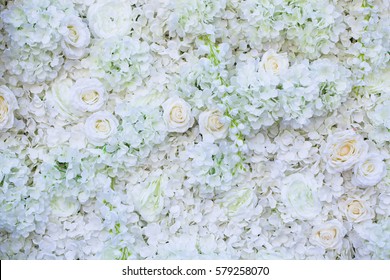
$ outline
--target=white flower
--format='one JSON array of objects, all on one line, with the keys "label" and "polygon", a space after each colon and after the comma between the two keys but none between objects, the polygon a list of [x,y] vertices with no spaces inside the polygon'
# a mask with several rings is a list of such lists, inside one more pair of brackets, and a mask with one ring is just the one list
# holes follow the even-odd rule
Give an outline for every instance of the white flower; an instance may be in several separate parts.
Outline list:
[{"label": "white flower", "polygon": [[305,174],[296,173],[291,175],[287,177],[283,180],[283,186],[281,190],[281,195],[283,203],[287,206],[288,211],[291,211],[291,215],[299,219],[311,219],[317,216],[321,210],[321,204],[318,198],[317,194],[318,184],[313,176],[309,173]]},{"label": "white flower", "polygon": [[99,110],[104,104],[107,98],[105,90],[103,84],[98,80],[93,78],[89,79],[82,78],[77,80],[70,90],[72,95],[71,100],[74,104],[76,111],[87,112],[94,112]]},{"label": "white flower", "polygon": [[98,146],[102,145],[108,141],[110,137],[117,132],[118,122],[114,115],[106,111],[100,111],[95,113],[88,117],[85,123],[85,132],[86,136],[90,143],[94,144],[94,145]]},{"label": "white flower", "polygon": [[225,193],[221,199],[216,200],[216,203],[220,204],[222,209],[223,208],[226,210],[229,217],[246,218],[250,218],[253,213],[253,208],[256,206],[257,198],[252,188],[244,187],[236,187]]},{"label": "white flower", "polygon": [[343,226],[338,220],[333,220],[323,223],[325,224],[318,225],[313,228],[312,233],[309,240],[312,244],[317,245],[325,249],[333,249],[340,250],[342,245],[342,241],[347,231]]},{"label": "white flower", "polygon": [[369,257],[375,259],[388,260],[390,257],[390,238],[389,240],[390,232],[390,219],[386,218],[381,220],[376,223],[362,223],[355,226],[356,231],[363,240],[362,245],[365,245],[360,248],[365,253],[370,252],[372,255]]},{"label": "white flower", "polygon": [[64,19],[60,28],[60,32],[63,36],[63,40],[61,43],[65,56],[70,59],[79,59],[83,57],[86,52],[86,49],[90,42],[90,33],[87,25],[83,22],[81,18],[71,15],[73,16],[68,16]]},{"label": "white flower", "polygon": [[276,53],[273,49],[271,49],[264,53],[261,60],[260,66],[266,73],[278,75],[278,74],[282,73],[288,69],[289,63],[288,58],[286,53],[279,53],[281,54]]},{"label": "white flower", "polygon": [[70,136],[68,131],[66,131],[63,127],[59,126],[54,126],[56,127],[47,129],[46,140],[46,145],[50,148],[62,145],[63,144],[68,141]]},{"label": "white flower", "polygon": [[154,146],[164,142],[167,132],[166,126],[162,117],[162,111],[160,107],[153,107],[147,106],[133,107],[135,102],[134,100],[129,102],[124,102],[118,105],[115,110],[116,115],[121,118],[121,128],[117,136],[118,142],[129,144],[130,151],[133,155],[137,155],[147,160],[149,159],[149,154],[152,150]]},{"label": "white flower", "polygon": [[390,94],[387,96],[389,96],[387,100],[382,100],[385,98],[381,98],[376,101],[376,105],[373,109],[372,111],[368,111],[367,114],[370,119],[373,123],[374,125],[379,126],[383,126],[388,129],[390,129],[390,109],[389,111],[390,105]]},{"label": "white flower", "polygon": [[[23,1],[9,2],[6,9],[2,11],[0,17],[4,23],[5,39],[7,46],[6,50],[1,50],[0,60],[10,75],[22,83],[33,84],[51,81],[56,78],[64,62],[61,45],[62,36],[59,31],[61,22],[65,15],[75,13],[72,1],[41,0],[29,1]],[[4,41],[0,37],[0,45]]]},{"label": "white flower", "polygon": [[163,110],[164,110],[163,117],[166,124],[169,132],[184,132],[188,130],[194,123],[194,118],[191,113],[191,108],[189,104],[181,98],[177,97],[171,97],[162,104]]},{"label": "white flower", "polygon": [[150,222],[156,221],[162,210],[164,205],[163,194],[168,182],[166,176],[160,176],[160,177],[150,182],[137,184],[131,191],[134,203],[135,210],[139,212],[139,213],[145,221]]},{"label": "white flower", "polygon": [[368,187],[373,186],[377,184],[385,177],[387,172],[386,165],[379,154],[370,153],[362,160],[355,165],[353,172],[352,182],[355,186],[364,187]]},{"label": "white flower", "polygon": [[357,223],[360,222],[374,218],[375,215],[373,210],[364,199],[358,198],[349,197],[347,198],[342,198],[338,204],[340,209],[345,215],[348,221]]},{"label": "white flower", "polygon": [[204,141],[210,142],[214,142],[214,140],[222,139],[226,137],[228,133],[229,126],[227,120],[223,116],[222,112],[216,109],[216,110],[207,111],[203,112],[199,115],[199,129]]},{"label": "white flower", "polygon": [[366,87],[365,87],[368,92],[373,94],[390,93],[390,70],[387,66],[383,71],[374,72],[367,76],[366,80],[365,78]]},{"label": "white flower", "polygon": [[0,131],[5,131],[12,127],[14,123],[14,110],[19,108],[18,105],[17,101],[12,91],[7,87],[3,85],[1,86],[0,87]]},{"label": "white flower", "polygon": [[336,60],[324,58],[313,61],[310,66],[310,77],[309,79],[310,85],[317,85],[319,92],[319,98],[324,106],[318,105],[318,97],[315,99],[316,103],[316,109],[322,107],[321,111],[323,110],[328,111],[332,111],[336,109],[346,101],[349,93],[351,92],[352,87],[352,83],[350,79],[351,72]]},{"label": "white flower", "polygon": [[75,199],[69,198],[60,197],[56,197],[52,199],[51,204],[52,214],[58,217],[67,217],[77,213],[80,207],[80,203]]},{"label": "white flower", "polygon": [[217,25],[212,24],[216,18],[221,17],[226,7],[226,0],[194,0],[190,1],[184,0],[173,0],[169,1],[162,1],[167,3],[168,7],[171,12],[166,12],[170,14],[167,23],[169,32],[176,32],[180,37],[184,37],[186,33],[193,34],[202,34],[206,33],[210,34]]},{"label": "white flower", "polygon": [[350,130],[338,132],[329,136],[323,154],[326,165],[327,170],[331,173],[342,172],[350,169],[360,160],[366,156],[368,149],[368,145],[361,136]]},{"label": "white flower", "polygon": [[150,74],[153,58],[149,52],[150,49],[148,43],[132,37],[123,36],[108,39],[96,40],[91,47],[89,56],[85,58],[81,61],[83,67],[89,70],[91,76],[99,79],[105,86],[106,90],[112,90],[115,92],[128,91],[132,92],[145,82]]},{"label": "white flower", "polygon": [[98,2],[89,7],[87,16],[90,28],[92,32],[96,37],[103,38],[108,38],[118,36],[124,36],[129,34],[131,29],[132,18],[132,11],[130,2],[123,0],[115,1],[117,0],[104,1],[106,0],[99,0]]},{"label": "white flower", "polygon": [[131,251],[126,246],[126,240],[123,240],[123,235],[117,235],[113,237],[111,237],[107,240],[104,241],[104,246],[102,250],[99,255],[99,259],[106,260],[125,260],[129,257],[131,256]]},{"label": "white flower", "polygon": [[67,77],[61,76],[54,81],[51,85],[51,87],[47,93],[47,99],[59,114],[66,119],[72,121],[77,120],[77,116],[76,116],[72,98],[71,89],[73,85],[73,81]]},{"label": "white flower", "polygon": [[186,259],[190,260],[199,259],[199,252],[197,248],[198,245],[196,241],[196,235],[190,232],[177,236],[172,236],[169,241],[159,247],[158,256],[165,260],[178,260],[178,259],[182,260]]}]

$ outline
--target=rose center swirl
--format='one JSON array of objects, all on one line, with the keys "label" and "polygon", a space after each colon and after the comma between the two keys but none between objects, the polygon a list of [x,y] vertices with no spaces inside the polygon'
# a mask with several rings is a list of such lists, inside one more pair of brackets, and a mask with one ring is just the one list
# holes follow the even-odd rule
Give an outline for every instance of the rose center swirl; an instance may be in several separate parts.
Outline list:
[{"label": "rose center swirl", "polygon": [[97,120],[95,123],[95,128],[99,133],[108,134],[111,130],[111,126],[109,121],[105,119],[103,120]]},{"label": "rose center swirl", "polygon": [[177,123],[181,123],[185,122],[186,116],[185,112],[184,112],[182,107],[176,105],[171,109],[170,116],[171,120]]},{"label": "rose center swirl", "polygon": [[83,92],[81,96],[82,101],[88,105],[92,105],[98,102],[99,98],[99,94],[98,92],[94,90],[90,90],[90,91]]},{"label": "rose center swirl", "polygon": [[78,41],[79,37],[79,35],[76,28],[72,25],[68,25],[67,27],[69,32],[68,35],[69,39],[74,43],[76,43]]},{"label": "rose center swirl", "polygon": [[218,131],[222,129],[224,125],[220,120],[220,116],[216,115],[213,115],[209,117],[209,127],[211,131]]}]

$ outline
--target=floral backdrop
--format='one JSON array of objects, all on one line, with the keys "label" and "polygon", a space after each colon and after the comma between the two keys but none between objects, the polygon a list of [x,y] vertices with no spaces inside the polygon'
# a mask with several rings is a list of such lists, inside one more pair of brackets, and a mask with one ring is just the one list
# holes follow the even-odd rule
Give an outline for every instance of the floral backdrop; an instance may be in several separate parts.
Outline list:
[{"label": "floral backdrop", "polygon": [[385,0],[53,0],[0,0],[0,258],[8,259],[390,259],[390,2]]}]

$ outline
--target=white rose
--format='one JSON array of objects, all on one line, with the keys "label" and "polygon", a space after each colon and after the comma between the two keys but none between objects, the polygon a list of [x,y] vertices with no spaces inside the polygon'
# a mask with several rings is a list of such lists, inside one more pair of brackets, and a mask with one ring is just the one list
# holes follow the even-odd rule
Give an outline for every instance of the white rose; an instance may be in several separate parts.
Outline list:
[{"label": "white rose", "polygon": [[283,203],[286,205],[288,210],[291,211],[291,215],[299,219],[311,219],[317,216],[321,210],[321,204],[319,200],[317,195],[318,183],[312,175],[308,174],[303,175],[303,174],[296,173],[291,175],[287,177],[283,180],[283,186],[281,190],[281,195]]},{"label": "white rose", "polygon": [[14,110],[19,108],[18,103],[13,92],[7,87],[3,85],[1,86],[0,87],[0,131],[5,131],[12,127],[14,123]]},{"label": "white rose", "polygon": [[326,165],[327,170],[331,173],[342,172],[351,169],[360,159],[365,157],[368,151],[368,145],[361,136],[357,134],[351,130],[342,131],[329,136],[323,154]]},{"label": "white rose", "polygon": [[82,20],[82,19],[76,16],[68,16],[63,20],[62,25],[59,32],[63,35],[63,39],[61,43],[65,56],[70,59],[79,59],[83,57],[86,53],[86,49],[90,42],[90,33],[88,28],[86,24]]},{"label": "white rose", "polygon": [[122,0],[113,0],[109,1],[101,0],[89,7],[87,15],[89,25],[94,36],[102,38],[108,38],[118,36],[118,37],[127,35],[130,33],[132,20],[132,12],[131,5],[128,1]]},{"label": "white rose", "polygon": [[191,113],[191,108],[189,104],[182,99],[178,97],[171,97],[162,104],[163,110],[164,110],[163,117],[166,124],[169,132],[184,132],[188,130],[194,123],[194,118]]},{"label": "white rose", "polygon": [[165,188],[166,190],[168,179],[164,176],[162,176],[157,179],[151,182],[146,186],[142,183],[135,186],[132,190],[132,194],[135,210],[139,212],[139,213],[145,221],[150,222],[156,221],[160,214],[162,210],[164,205],[163,194]]},{"label": "white rose", "polygon": [[52,214],[58,217],[67,217],[77,213],[80,207],[80,204],[76,199],[59,197],[55,197],[51,202],[51,204]]},{"label": "white rose", "polygon": [[270,49],[263,55],[261,61],[260,66],[266,73],[278,75],[278,74],[282,73],[288,69],[289,65],[287,54],[285,53],[277,54],[274,50]]},{"label": "white rose", "polygon": [[314,227],[311,235],[309,240],[312,244],[317,245],[325,249],[334,249],[338,250],[341,249],[343,238],[347,231],[343,226],[338,220],[332,220],[320,225]]},{"label": "white rose", "polygon": [[222,112],[218,110],[213,110],[209,111],[202,112],[199,116],[199,129],[204,141],[209,142],[214,142],[215,140],[222,139],[226,137],[228,133],[229,124],[223,116]]},{"label": "white rose", "polygon": [[221,207],[227,211],[227,215],[230,217],[245,218],[249,218],[253,212],[253,208],[256,206],[257,198],[253,189],[246,187],[238,187],[234,188],[223,194],[223,198],[216,200],[216,203],[221,205]]},{"label": "white rose", "polygon": [[345,215],[348,221],[353,222],[359,222],[372,219],[375,215],[373,210],[367,203],[367,202],[359,198],[354,198],[349,197],[349,198],[342,198],[338,204],[340,209]]},{"label": "white rose", "polygon": [[352,184],[356,186],[363,187],[368,187],[373,186],[377,184],[386,176],[387,172],[386,165],[379,154],[370,153],[362,160],[356,164],[353,170]]},{"label": "white rose", "polygon": [[72,98],[70,99],[74,102],[74,106],[77,111],[84,112],[94,112],[99,110],[104,104],[106,100],[106,93],[103,84],[98,80],[93,78],[89,79],[82,78],[77,80],[71,89]]},{"label": "white rose", "polygon": [[95,113],[88,117],[85,123],[85,133],[87,138],[89,142],[97,146],[103,145],[108,141],[111,136],[117,132],[118,122],[114,115],[106,111],[100,111]]}]

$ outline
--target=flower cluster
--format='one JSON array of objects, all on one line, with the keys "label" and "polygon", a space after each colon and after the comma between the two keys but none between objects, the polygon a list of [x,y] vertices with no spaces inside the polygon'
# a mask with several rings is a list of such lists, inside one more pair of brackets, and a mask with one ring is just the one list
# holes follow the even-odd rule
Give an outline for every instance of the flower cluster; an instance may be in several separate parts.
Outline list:
[{"label": "flower cluster", "polygon": [[2,65],[6,70],[6,74],[9,78],[10,83],[16,84],[18,81],[27,84],[32,84],[52,81],[58,74],[64,61],[63,55],[73,57],[78,57],[88,45],[89,41],[89,31],[77,13],[69,3],[46,0],[41,0],[27,1],[21,0],[11,4],[1,14],[1,18],[3,22],[3,39],[6,46],[3,53],[0,58]]},{"label": "flower cluster", "polygon": [[272,0],[80,0],[66,1],[44,0],[0,1],[0,259],[386,259],[390,259],[390,80],[390,6],[386,0]]}]

